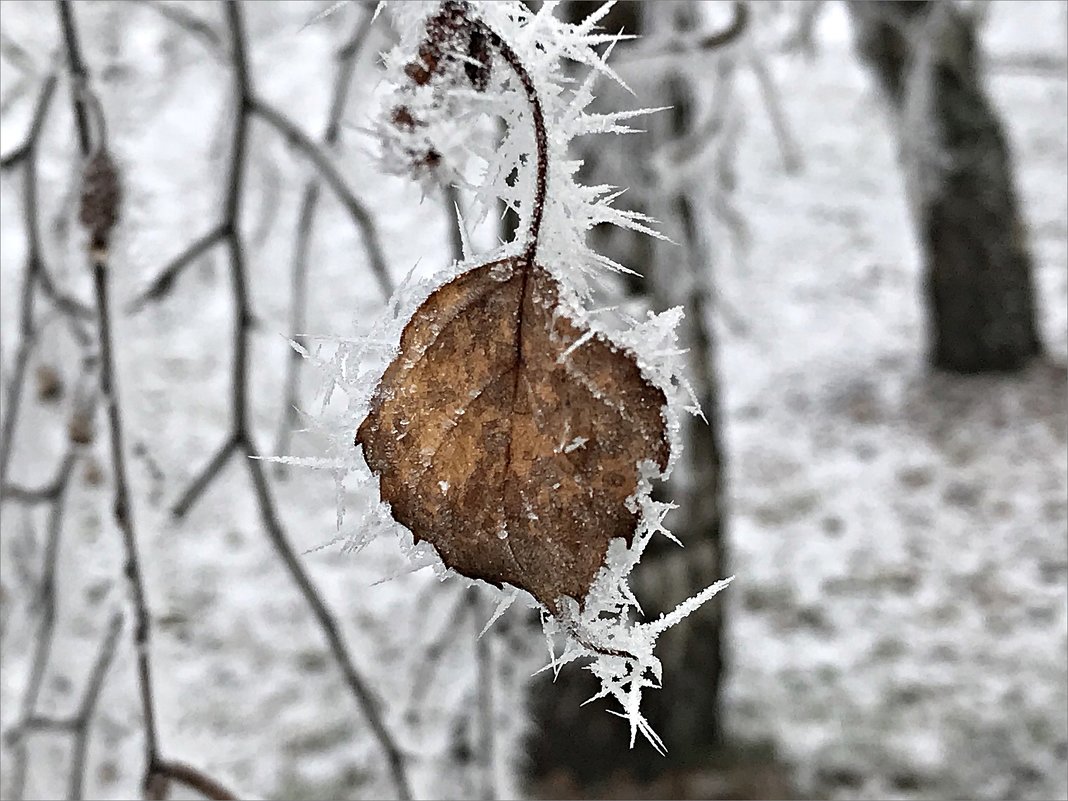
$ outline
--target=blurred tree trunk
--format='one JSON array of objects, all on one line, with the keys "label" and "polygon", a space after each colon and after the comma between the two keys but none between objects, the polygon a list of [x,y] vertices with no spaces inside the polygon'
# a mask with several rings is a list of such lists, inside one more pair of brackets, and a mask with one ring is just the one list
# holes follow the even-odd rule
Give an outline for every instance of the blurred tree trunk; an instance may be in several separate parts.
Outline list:
[{"label": "blurred tree trunk", "polygon": [[[617,164],[606,164],[597,154],[584,165],[594,183],[608,182],[632,188],[623,198],[630,208],[650,213],[661,220],[666,234],[684,247],[657,244],[649,237],[618,230],[595,232],[598,248],[647,276],[627,283],[627,292],[646,296],[649,305],[659,310],[683,304],[686,314],[680,334],[691,361],[688,372],[707,420],[693,418],[683,421],[685,451],[667,493],[681,508],[667,519],[686,550],[663,539],[654,540],[634,575],[637,595],[649,620],[727,574],[723,448],[720,435],[719,390],[714,366],[715,344],[709,313],[711,258],[700,232],[706,228],[686,186],[664,193],[649,189],[656,181],[640,171],[648,169],[652,149],[683,138],[692,131],[695,104],[690,83],[673,75],[655,97],[642,97],[647,104],[671,106],[671,111],[655,115],[647,123],[655,137],[627,137],[612,144],[626,150]],[[550,692],[534,692],[534,715],[537,725],[531,756],[536,774],[564,771],[584,785],[626,772],[643,781],[677,769],[680,764],[705,760],[719,743],[722,731],[721,692],[725,668],[723,603],[718,598],[663,635],[657,649],[664,668],[664,688],[644,695],[643,712],[670,749],[666,759],[641,742],[631,751],[625,727],[598,704],[579,706],[597,691],[597,682],[585,671],[563,671]],[[682,26],[692,24],[695,13],[692,3],[663,4],[656,12],[639,3],[620,3],[600,25],[606,30],[640,33],[649,28],[642,11]],[[571,19],[580,19],[602,4],[573,2],[566,4]],[[719,177],[710,175],[704,186]]]},{"label": "blurred tree trunk", "polygon": [[1002,125],[983,88],[978,45],[968,18],[950,2],[879,2],[851,2],[857,52],[872,70],[895,113],[908,192],[924,262],[930,362],[936,367],[963,373],[1015,370],[1026,366],[1042,350],[1037,330],[1032,265],[1013,181],[1011,156]]}]

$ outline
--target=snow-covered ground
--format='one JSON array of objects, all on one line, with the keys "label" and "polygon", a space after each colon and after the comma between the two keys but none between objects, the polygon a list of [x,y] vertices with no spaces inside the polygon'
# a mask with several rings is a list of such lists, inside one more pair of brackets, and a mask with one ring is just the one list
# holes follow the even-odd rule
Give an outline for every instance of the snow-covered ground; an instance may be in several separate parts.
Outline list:
[{"label": "snow-covered ground", "polygon": [[[735,583],[722,597],[731,614],[730,728],[741,738],[771,741],[792,766],[801,792],[849,797],[1066,797],[1068,758],[1068,456],[1068,332],[1068,82],[1063,75],[994,71],[989,85],[1008,126],[1036,259],[1049,362],[1015,377],[956,379],[929,375],[923,366],[919,275],[887,118],[847,45],[839,7],[829,10],[819,59],[783,61],[776,69],[806,162],[801,175],[785,176],[754,85],[742,86],[752,108],[742,140],[739,201],[755,236],[748,263],[717,276],[717,284],[746,321],[745,334],[724,332],[720,363],[726,398]],[[133,445],[134,495],[156,629],[154,648],[162,746],[168,756],[189,760],[259,798],[377,797],[391,792],[380,752],[324,649],[322,638],[262,534],[246,472],[235,462],[182,524],[171,523],[165,511],[227,432],[231,317],[226,261],[218,251],[193,267],[161,305],[117,321],[122,399]],[[226,70],[210,50],[139,4],[77,4],[88,59],[98,76],[128,194],[114,262],[117,306],[217,218],[228,138]],[[405,565],[390,543],[380,541],[353,559],[328,548],[303,557],[411,756],[418,796],[472,796],[479,786],[470,762],[474,637],[489,611],[463,615],[449,635],[461,588],[419,574],[372,586]],[[123,606],[120,552],[100,474],[107,464],[101,442],[76,473],[60,554],[60,625],[40,711],[63,716],[76,704],[110,609]],[[308,172],[273,132],[256,123],[246,221],[256,327],[252,376],[258,439],[269,450],[281,410],[289,262],[300,191]],[[313,133],[322,128],[332,80],[331,56],[357,16],[351,8],[304,30],[308,4],[248,3],[254,73],[259,90]],[[379,79],[368,51],[347,119],[344,173],[375,213],[394,275],[441,267],[449,259],[442,206],[404,181],[379,175],[363,134]],[[325,200],[313,246],[310,317],[313,331],[349,335],[365,327],[382,306],[356,232],[333,200]],[[2,509],[2,725],[8,728],[18,711],[34,620],[29,602],[44,537],[44,514],[7,502]],[[123,647],[109,676],[93,730],[87,791],[91,797],[122,798],[133,788],[140,760],[133,652]],[[65,90],[60,87],[41,158],[42,223],[51,270],[62,285],[88,300],[88,278],[69,226],[72,148]],[[1038,53],[1066,58],[1062,3],[995,4],[986,37],[994,55]],[[334,488],[326,474],[295,471],[275,484],[281,513],[297,549],[314,548],[334,535]],[[11,367],[24,248],[19,178],[5,173],[1,186],[0,330],[5,381]],[[23,485],[46,482],[64,445],[63,408],[27,395],[11,475]],[[33,54],[43,75],[57,42],[51,6],[5,1],[2,32]],[[516,659],[507,617],[494,639],[503,750],[520,725],[518,684],[534,662]],[[62,794],[68,750],[61,735],[32,735],[31,797]],[[76,376],[75,347],[55,325],[44,334],[37,362],[57,367],[69,386]],[[36,91],[36,80],[0,123],[0,153],[19,144]],[[17,89],[18,71],[4,62],[2,97]],[[188,5],[222,30],[214,3]]]},{"label": "snow-covered ground", "polygon": [[[727,342],[722,362],[727,398],[736,583],[729,592],[733,656],[729,703],[734,731],[772,739],[797,767],[798,786],[819,796],[1044,798],[1068,795],[1068,672],[1066,650],[1068,377],[1066,373],[1066,179],[1068,91],[1065,78],[993,72],[989,86],[1009,129],[1038,271],[1043,331],[1051,358],[1022,376],[962,379],[931,375],[924,369],[920,275],[888,121],[870,83],[840,42],[815,62],[779,65],[791,117],[805,145],[805,171],[795,178],[776,172],[774,144],[760,114],[753,114],[742,149],[740,198],[756,235],[747,273],[727,278],[728,296],[748,313],[751,335]],[[1036,51],[1065,59],[1065,8],[1057,4],[996,4],[988,28],[992,58]]]}]

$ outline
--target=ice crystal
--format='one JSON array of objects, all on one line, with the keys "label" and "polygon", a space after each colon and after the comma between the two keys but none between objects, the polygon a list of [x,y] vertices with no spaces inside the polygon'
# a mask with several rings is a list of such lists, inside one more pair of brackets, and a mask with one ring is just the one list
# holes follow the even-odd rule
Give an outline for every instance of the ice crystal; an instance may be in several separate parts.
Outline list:
[{"label": "ice crystal", "polygon": [[[588,110],[599,79],[619,81],[607,59],[619,36],[597,29],[610,3],[579,24],[568,24],[554,16],[555,3],[544,3],[536,12],[517,2],[467,3],[401,3],[388,6],[401,41],[384,59],[387,75],[396,82],[377,123],[383,168],[415,177],[428,189],[446,181],[458,184],[474,199],[473,214],[484,219],[502,200],[520,215],[519,238],[490,254],[472,254],[463,223],[465,260],[421,281],[405,280],[380,318],[359,338],[319,342],[308,354],[323,369],[322,407],[311,426],[329,435],[325,454],[310,463],[331,471],[338,488],[338,537],[353,551],[383,532],[395,531],[415,570],[432,564],[440,576],[449,573],[433,551],[392,520],[388,505],[379,503],[357,517],[345,515],[346,481],[376,484],[352,438],[384,369],[397,355],[400,332],[416,308],[440,285],[468,269],[518,252],[531,219],[536,175],[535,140],[528,98],[515,74],[497,58],[488,59],[446,25],[441,48],[418,60],[429,17],[454,9],[479,19],[512,50],[527,70],[544,112],[548,154],[547,192],[535,257],[564,287],[558,312],[591,329],[608,334],[615,345],[632,353],[646,378],[662,388],[668,400],[663,412],[673,455],[665,471],[644,463],[638,489],[627,503],[639,520],[630,548],[621,538],[611,541],[604,564],[585,599],[564,599],[556,618],[541,610],[553,670],[578,659],[593,659],[586,667],[601,680],[599,697],[614,699],[630,724],[632,745],[638,732],[661,751],[665,747],[639,711],[642,692],[660,686],[662,667],[652,651],[658,636],[725,587],[729,580],[718,582],[658,620],[641,622],[641,609],[627,582],[651,538],[659,533],[675,539],[664,527],[664,516],[673,506],[651,498],[653,481],[666,479],[681,449],[680,415],[701,413],[683,376],[675,328],[683,316],[678,308],[639,321],[616,319],[611,332],[588,308],[593,281],[628,268],[590,250],[586,233],[594,226],[606,222],[659,237],[646,216],[612,207],[619,192],[611,186],[582,186],[574,179],[581,162],[569,159],[568,146],[577,136],[629,132],[627,121],[649,110],[595,113]],[[517,598],[536,606],[531,596],[506,586],[487,629]],[[569,60],[589,67],[589,77],[575,84],[563,66]],[[569,452],[583,447],[583,437],[567,437],[560,447]],[[450,62],[439,57],[450,47],[463,47]],[[563,639],[563,652],[556,654],[555,640]]]}]

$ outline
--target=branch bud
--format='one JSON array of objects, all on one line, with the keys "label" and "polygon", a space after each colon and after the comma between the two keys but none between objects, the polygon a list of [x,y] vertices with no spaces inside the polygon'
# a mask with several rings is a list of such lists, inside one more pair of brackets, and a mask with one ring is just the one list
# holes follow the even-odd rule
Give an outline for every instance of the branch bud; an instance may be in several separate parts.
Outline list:
[{"label": "branch bud", "polygon": [[90,248],[94,251],[102,251],[107,249],[110,232],[119,219],[122,190],[116,165],[105,150],[102,149],[90,158],[84,170],[79,220],[90,236]]}]

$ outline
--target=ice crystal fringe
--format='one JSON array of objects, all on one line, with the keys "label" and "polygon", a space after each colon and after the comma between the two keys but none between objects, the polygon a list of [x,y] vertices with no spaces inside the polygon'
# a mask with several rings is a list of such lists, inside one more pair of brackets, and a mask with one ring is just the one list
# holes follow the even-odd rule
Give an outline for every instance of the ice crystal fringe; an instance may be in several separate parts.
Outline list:
[{"label": "ice crystal fringe", "polygon": [[[600,331],[634,354],[645,376],[663,389],[669,401],[664,411],[673,455],[665,473],[646,463],[638,489],[627,504],[640,518],[631,546],[615,539],[583,605],[567,598],[559,619],[541,611],[553,672],[578,659],[593,658],[586,668],[599,678],[601,689],[593,698],[614,698],[629,725],[632,746],[639,733],[661,752],[665,746],[639,711],[642,692],[660,687],[662,668],[653,651],[657,637],[724,588],[731,579],[721,580],[653,622],[638,622],[642,612],[627,582],[651,538],[660,533],[678,542],[663,525],[672,505],[652,500],[652,481],[666,479],[681,450],[680,415],[701,413],[682,371],[676,328],[684,313],[678,308],[638,321],[618,317],[607,331],[604,314],[587,311],[592,285],[610,272],[630,271],[586,247],[586,233],[594,226],[605,222],[659,237],[647,217],[611,206],[619,193],[614,186],[579,186],[574,177],[581,163],[568,159],[568,145],[576,136],[630,132],[626,121],[653,109],[600,114],[587,111],[598,79],[620,80],[606,61],[612,46],[620,37],[597,29],[610,3],[576,26],[554,17],[555,3],[544,3],[536,13],[514,2],[470,3],[470,11],[506,42],[528,70],[542,103],[548,136],[548,190],[537,250],[537,262],[551,271],[563,286],[562,310],[577,323]],[[444,180],[466,187],[474,198],[473,215],[484,219],[502,200],[518,212],[524,232],[532,212],[535,151],[528,102],[514,75],[496,59],[483,92],[468,84],[433,81],[416,87],[404,74],[424,33],[424,22],[441,4],[404,2],[388,7],[401,42],[383,58],[389,78],[398,82],[377,124],[384,170],[416,176],[428,190]],[[465,260],[421,281],[406,277],[381,317],[354,338],[321,338],[308,347],[308,357],[320,367],[322,405],[308,423],[327,443],[317,459],[281,459],[330,471],[337,487],[337,538],[348,553],[356,552],[382,533],[396,533],[415,570],[431,565],[440,577],[453,575],[427,545],[415,545],[411,533],[392,519],[388,505],[378,501],[353,520],[345,513],[348,483],[378,486],[352,440],[383,370],[397,354],[401,331],[419,305],[438,287],[473,266],[517,253],[522,242],[505,243],[495,253],[472,255],[465,237]],[[517,599],[536,606],[529,594],[506,586],[486,629]],[[566,59],[589,67],[589,77],[575,85],[563,68]],[[397,125],[397,107],[420,124]],[[503,138],[494,121],[504,118]]]}]

